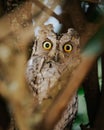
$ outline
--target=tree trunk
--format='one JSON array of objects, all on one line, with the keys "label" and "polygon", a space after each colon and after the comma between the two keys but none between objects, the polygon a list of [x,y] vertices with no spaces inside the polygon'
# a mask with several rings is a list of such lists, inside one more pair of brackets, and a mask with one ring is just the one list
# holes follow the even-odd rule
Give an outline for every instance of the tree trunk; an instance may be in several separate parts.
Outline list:
[{"label": "tree trunk", "polygon": [[101,58],[102,58],[102,87],[101,94],[100,107],[98,112],[94,123],[94,127],[98,130],[104,130],[104,52]]},{"label": "tree trunk", "polygon": [[98,79],[98,75],[97,70],[98,72],[97,67],[97,62],[93,67],[91,71],[87,77],[86,78],[83,84],[84,85],[85,97],[87,106],[88,114],[90,125],[92,127],[93,127],[96,114],[98,110],[99,106],[100,93]]}]

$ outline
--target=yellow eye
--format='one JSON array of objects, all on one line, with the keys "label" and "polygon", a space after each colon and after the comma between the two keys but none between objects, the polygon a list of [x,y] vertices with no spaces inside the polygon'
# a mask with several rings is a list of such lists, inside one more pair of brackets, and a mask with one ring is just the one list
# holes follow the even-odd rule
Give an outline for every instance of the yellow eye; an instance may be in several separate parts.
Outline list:
[{"label": "yellow eye", "polygon": [[48,41],[44,41],[46,42],[43,42],[43,48],[47,50],[50,50],[52,47],[52,43]]},{"label": "yellow eye", "polygon": [[71,44],[67,43],[63,46],[64,51],[68,53],[70,53],[72,51],[73,47]]}]

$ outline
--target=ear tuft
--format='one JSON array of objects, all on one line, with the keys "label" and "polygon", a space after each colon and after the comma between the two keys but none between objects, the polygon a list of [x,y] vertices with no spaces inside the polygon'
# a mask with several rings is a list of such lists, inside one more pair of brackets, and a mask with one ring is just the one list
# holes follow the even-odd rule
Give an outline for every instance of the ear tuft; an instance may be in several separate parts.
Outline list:
[{"label": "ear tuft", "polygon": [[68,29],[68,34],[71,35],[72,39],[71,37],[72,41],[73,41],[77,44],[80,44],[79,40],[80,42],[80,37],[78,33],[75,29],[71,28]]}]

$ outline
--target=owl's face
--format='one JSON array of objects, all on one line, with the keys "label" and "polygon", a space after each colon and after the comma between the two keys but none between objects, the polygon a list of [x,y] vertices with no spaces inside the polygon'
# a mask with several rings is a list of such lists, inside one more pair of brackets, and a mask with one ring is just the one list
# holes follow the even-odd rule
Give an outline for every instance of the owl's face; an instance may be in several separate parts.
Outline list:
[{"label": "owl's face", "polygon": [[79,38],[78,34],[75,30],[71,28],[72,29],[68,29],[68,32],[60,35],[58,35],[53,31],[53,27],[49,25],[45,26],[43,29],[42,28],[39,32],[38,36],[37,36],[34,44],[32,56],[36,55],[41,56],[47,57],[45,58],[48,60],[52,60],[61,64],[65,63],[66,61],[67,63],[72,61],[74,57],[78,57],[80,48],[79,43]]}]

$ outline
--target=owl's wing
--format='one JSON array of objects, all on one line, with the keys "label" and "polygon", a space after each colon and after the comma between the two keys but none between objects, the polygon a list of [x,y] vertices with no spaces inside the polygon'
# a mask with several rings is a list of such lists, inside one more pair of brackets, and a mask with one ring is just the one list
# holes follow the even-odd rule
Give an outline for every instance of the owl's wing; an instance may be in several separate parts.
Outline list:
[{"label": "owl's wing", "polygon": [[37,83],[36,82],[37,76],[40,72],[43,66],[44,62],[44,58],[37,56],[32,57],[34,56],[32,56],[28,62],[26,71],[26,75],[27,81],[29,85],[29,86],[32,90],[33,91],[37,94],[38,90],[37,92]]}]

